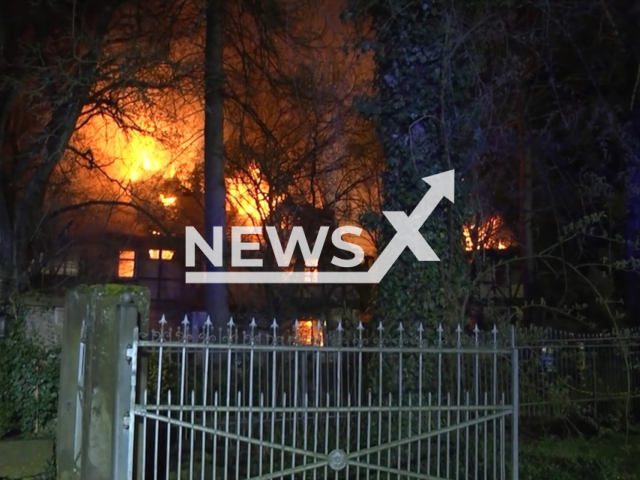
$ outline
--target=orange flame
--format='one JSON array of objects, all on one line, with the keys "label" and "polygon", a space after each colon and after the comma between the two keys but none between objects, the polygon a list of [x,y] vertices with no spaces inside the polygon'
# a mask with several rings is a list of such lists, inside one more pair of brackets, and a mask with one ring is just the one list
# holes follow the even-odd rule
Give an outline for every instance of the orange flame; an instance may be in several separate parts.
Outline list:
[{"label": "orange flame", "polygon": [[177,198],[172,196],[168,197],[167,198],[164,194],[160,194],[160,200],[164,206],[172,206],[176,204],[177,200]]},{"label": "orange flame", "polygon": [[474,251],[474,243],[473,232],[477,236],[477,240],[478,244],[475,246],[475,250],[487,249],[504,250],[508,248],[513,244],[502,217],[496,215],[492,217],[474,232],[476,225],[466,225],[462,228],[465,241],[465,251]]},{"label": "orange flame", "polygon": [[315,319],[307,319],[303,320],[299,320],[297,332],[298,340],[302,345],[315,346],[324,346],[324,330],[321,323]]},{"label": "orange flame", "polygon": [[153,138],[138,135],[131,138],[125,148],[124,167],[125,175],[133,182],[142,181],[161,174],[162,178],[174,178],[176,175],[176,168],[167,152],[162,152],[157,143]]},{"label": "orange flame", "polygon": [[228,200],[231,204],[238,212],[245,222],[257,225],[261,224],[266,215],[270,213],[269,194],[270,188],[268,184],[263,178],[260,170],[257,166],[253,166],[249,169],[247,182],[246,180],[239,178],[227,180],[227,192]]}]

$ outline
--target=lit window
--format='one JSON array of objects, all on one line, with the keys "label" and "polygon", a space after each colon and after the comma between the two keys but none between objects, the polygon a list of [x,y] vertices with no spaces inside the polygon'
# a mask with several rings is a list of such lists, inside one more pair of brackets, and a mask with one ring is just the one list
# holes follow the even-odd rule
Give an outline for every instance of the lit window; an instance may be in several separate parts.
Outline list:
[{"label": "lit window", "polygon": [[305,262],[305,283],[318,283],[318,263],[319,263],[317,259],[311,259]]},{"label": "lit window", "polygon": [[119,257],[118,272],[118,277],[123,278],[130,278],[134,277],[135,269],[135,251],[120,251]]},{"label": "lit window", "polygon": [[149,252],[149,258],[155,260],[161,259],[164,260],[171,260],[173,257],[175,252],[171,250],[150,249]]},{"label": "lit window", "polygon": [[324,325],[318,320],[314,319],[298,320],[298,340],[300,344],[307,345],[324,346]]}]

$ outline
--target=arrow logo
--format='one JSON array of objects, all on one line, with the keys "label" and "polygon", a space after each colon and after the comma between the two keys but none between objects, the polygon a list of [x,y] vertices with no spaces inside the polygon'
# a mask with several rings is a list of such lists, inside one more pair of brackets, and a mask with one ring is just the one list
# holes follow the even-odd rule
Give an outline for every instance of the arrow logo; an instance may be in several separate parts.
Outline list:
[{"label": "arrow logo", "polygon": [[442,199],[446,198],[454,204],[455,182],[455,170],[451,170],[421,179],[431,187],[408,217],[404,212],[391,211],[383,213],[395,229],[397,233],[379,256],[368,272],[317,272],[313,282],[309,282],[306,272],[241,272],[237,271],[227,272],[186,272],[186,283],[241,283],[246,284],[307,283],[330,284],[370,284],[379,283],[406,248],[410,249],[418,261],[439,261],[438,257],[419,230],[433,212]]}]

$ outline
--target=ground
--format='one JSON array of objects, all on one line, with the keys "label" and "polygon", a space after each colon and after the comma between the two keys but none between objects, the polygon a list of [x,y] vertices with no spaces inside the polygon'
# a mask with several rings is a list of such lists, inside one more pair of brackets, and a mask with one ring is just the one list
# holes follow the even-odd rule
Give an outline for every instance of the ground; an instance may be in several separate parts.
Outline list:
[{"label": "ground", "polygon": [[[535,480],[555,474],[556,480],[572,479],[589,480],[593,478],[636,478],[640,453],[640,435],[634,433],[628,436],[620,434],[612,434],[589,440],[581,439],[548,439],[524,443],[521,447],[521,477]],[[52,455],[53,443],[47,440],[9,440],[0,442],[0,480],[11,479],[32,479],[46,471]],[[584,469],[588,469],[594,476],[585,475]],[[615,468],[615,472],[611,472],[611,468]]]},{"label": "ground", "polygon": [[43,473],[47,469],[48,463],[51,460],[53,451],[53,442],[49,440],[9,440],[5,441],[0,441],[0,479],[18,479],[34,477]]}]

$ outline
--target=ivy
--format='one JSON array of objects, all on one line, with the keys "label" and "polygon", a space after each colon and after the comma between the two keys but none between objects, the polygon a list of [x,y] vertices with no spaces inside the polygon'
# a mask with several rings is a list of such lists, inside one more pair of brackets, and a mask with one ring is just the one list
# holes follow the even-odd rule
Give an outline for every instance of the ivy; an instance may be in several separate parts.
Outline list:
[{"label": "ivy", "polygon": [[[456,5],[455,13],[449,2],[417,2],[368,0],[353,3],[349,18],[356,20],[369,18],[372,22],[375,40],[364,43],[373,51],[376,67],[376,94],[368,99],[359,99],[357,104],[361,112],[377,125],[377,136],[383,148],[386,170],[383,177],[384,211],[403,211],[409,215],[428,190],[421,178],[452,169],[456,169],[456,201],[454,206],[445,198],[422,228],[423,235],[442,261],[419,263],[410,251],[406,250],[379,285],[376,315],[391,331],[401,320],[406,328],[421,322],[434,333],[438,323],[453,324],[463,321],[464,313],[460,308],[469,289],[469,267],[464,258],[462,244],[462,224],[469,211],[468,184],[461,181],[465,172],[478,116],[472,97],[472,85],[481,61],[473,52],[460,57],[455,46],[468,34],[458,26],[465,23],[459,15],[471,17],[477,14],[474,1],[468,3],[464,9]],[[369,215],[362,222],[381,233],[382,249],[396,233],[384,217]]]},{"label": "ivy", "polygon": [[27,334],[24,318],[19,313],[18,318],[11,319],[9,332],[6,338],[0,340],[0,412],[0,438],[14,433],[26,438],[33,437],[54,437],[55,433],[58,403],[60,364],[60,349],[42,345]]}]

